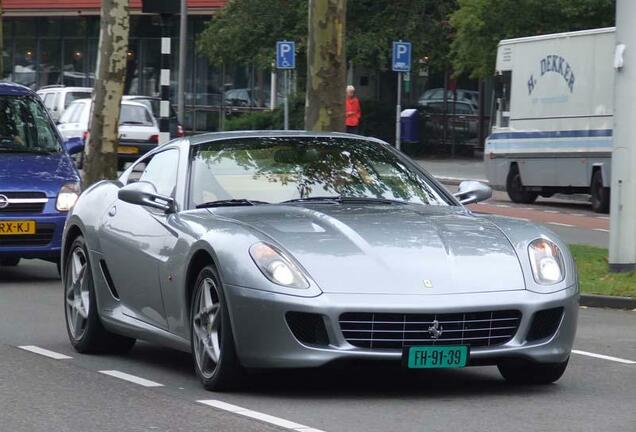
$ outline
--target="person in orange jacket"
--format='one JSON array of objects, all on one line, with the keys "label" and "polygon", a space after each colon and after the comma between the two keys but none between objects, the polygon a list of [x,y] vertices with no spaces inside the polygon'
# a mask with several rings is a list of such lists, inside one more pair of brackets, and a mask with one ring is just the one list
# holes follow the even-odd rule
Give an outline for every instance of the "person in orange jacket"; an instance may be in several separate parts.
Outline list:
[{"label": "person in orange jacket", "polygon": [[355,90],[354,86],[350,85],[346,87],[346,121],[345,119],[346,131],[349,133],[357,134],[360,122],[361,114],[360,101],[355,95]]}]

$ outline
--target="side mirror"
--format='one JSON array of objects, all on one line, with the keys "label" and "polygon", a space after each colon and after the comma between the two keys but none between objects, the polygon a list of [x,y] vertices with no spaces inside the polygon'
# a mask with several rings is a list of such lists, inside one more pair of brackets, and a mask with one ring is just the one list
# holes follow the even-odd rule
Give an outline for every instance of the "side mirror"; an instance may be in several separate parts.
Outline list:
[{"label": "side mirror", "polygon": [[84,143],[82,139],[78,137],[73,137],[64,142],[64,147],[67,153],[70,155],[76,154],[82,152],[84,148]]},{"label": "side mirror", "polygon": [[145,181],[139,181],[125,186],[118,191],[118,198],[123,201],[132,204],[149,207],[163,211],[166,213],[174,213],[176,209],[175,201],[170,197],[163,196],[158,194],[153,184]]},{"label": "side mirror", "polygon": [[492,197],[492,191],[491,187],[483,183],[476,181],[464,181],[460,183],[458,191],[453,195],[459,200],[461,204],[466,205],[487,200]]},{"label": "side mirror", "polygon": [[503,96],[503,86],[504,88],[503,81],[503,76],[501,75],[496,75],[494,81],[494,94],[496,99],[502,98]]}]

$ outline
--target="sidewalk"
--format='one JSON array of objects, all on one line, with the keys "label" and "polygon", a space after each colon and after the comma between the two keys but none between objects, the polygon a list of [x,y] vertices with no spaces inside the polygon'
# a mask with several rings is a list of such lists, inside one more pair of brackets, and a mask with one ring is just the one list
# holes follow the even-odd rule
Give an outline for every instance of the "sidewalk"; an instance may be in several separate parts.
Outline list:
[{"label": "sidewalk", "polygon": [[485,172],[484,163],[482,159],[450,159],[428,158],[415,160],[426,170],[439,180],[446,184],[457,184],[463,180],[476,180],[487,183]]}]

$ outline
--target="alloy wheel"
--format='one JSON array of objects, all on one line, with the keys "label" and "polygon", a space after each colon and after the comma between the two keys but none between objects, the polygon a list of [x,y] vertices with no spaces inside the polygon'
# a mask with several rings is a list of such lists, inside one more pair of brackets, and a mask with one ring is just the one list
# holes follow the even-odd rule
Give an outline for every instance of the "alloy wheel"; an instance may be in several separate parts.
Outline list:
[{"label": "alloy wheel", "polygon": [[210,278],[205,278],[201,280],[195,301],[195,314],[193,318],[192,325],[193,348],[197,365],[201,373],[204,377],[209,378],[213,376],[221,355],[220,348],[221,316],[220,299],[217,286],[214,280]]},{"label": "alloy wheel", "polygon": [[88,260],[83,247],[77,246],[69,256],[69,261],[67,265],[66,280],[66,315],[68,327],[73,338],[77,340],[83,336],[87,327],[90,304],[90,294],[88,282],[90,275],[87,275],[88,267]]}]

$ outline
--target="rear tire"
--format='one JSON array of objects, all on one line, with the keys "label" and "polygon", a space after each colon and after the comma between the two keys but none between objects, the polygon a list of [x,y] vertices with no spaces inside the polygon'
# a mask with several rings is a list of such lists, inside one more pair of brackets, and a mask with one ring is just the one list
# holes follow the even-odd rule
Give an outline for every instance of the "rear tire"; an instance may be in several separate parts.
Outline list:
[{"label": "rear tire", "polygon": [[541,385],[545,385],[553,383],[560,379],[564,373],[567,367],[569,358],[561,363],[537,363],[520,360],[512,360],[501,362],[498,366],[499,371],[506,381],[512,384]]},{"label": "rear tire", "polygon": [[540,193],[526,190],[522,182],[521,176],[518,168],[516,165],[512,165],[508,174],[506,184],[506,191],[512,202],[526,204],[531,204],[535,202],[539,194]]},{"label": "rear tire", "polygon": [[81,353],[96,353],[100,352],[119,353],[126,352],[132,348],[135,343],[135,339],[112,333],[105,329],[100,319],[96,301],[94,285],[89,257],[85,241],[82,236],[78,236],[72,243],[65,260],[66,268],[63,276],[64,288],[65,320],[69,339],[74,349]]},{"label": "rear tire", "polygon": [[610,205],[610,188],[603,186],[602,170],[596,170],[593,175],[590,188],[591,190],[591,203],[593,211],[597,213],[608,213]]},{"label": "rear tire", "polygon": [[3,258],[1,259],[0,260],[0,266],[13,267],[17,266],[22,258]]},{"label": "rear tire", "polygon": [[206,266],[200,272],[196,281],[191,301],[190,313],[191,345],[195,370],[204,388],[213,391],[221,391],[239,388],[245,379],[245,370],[240,364],[235,347],[227,305],[221,283],[218,274],[213,266]]}]

